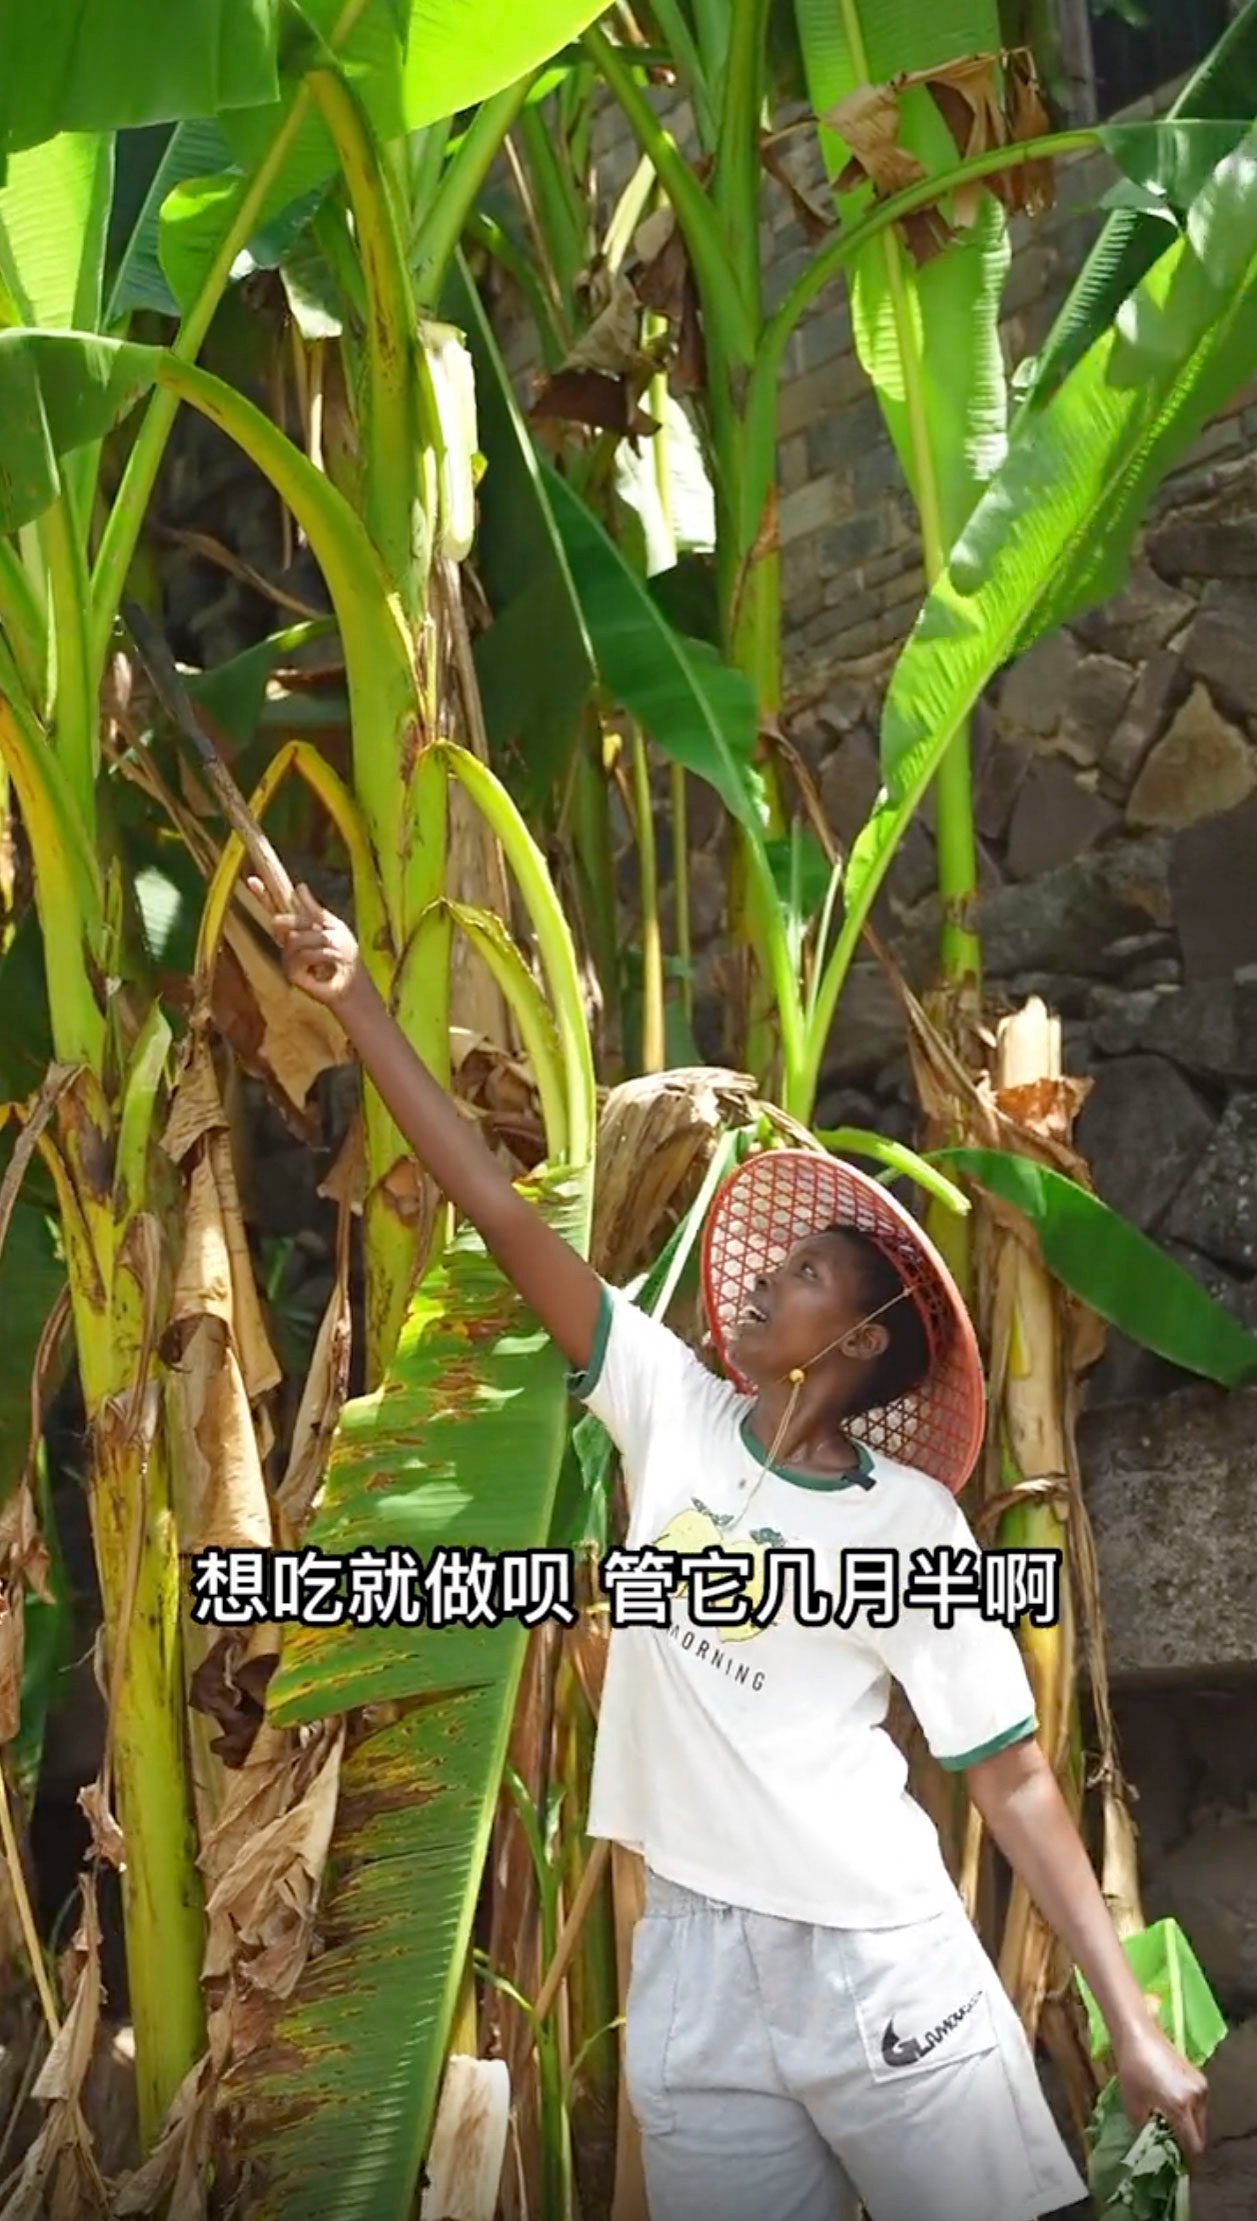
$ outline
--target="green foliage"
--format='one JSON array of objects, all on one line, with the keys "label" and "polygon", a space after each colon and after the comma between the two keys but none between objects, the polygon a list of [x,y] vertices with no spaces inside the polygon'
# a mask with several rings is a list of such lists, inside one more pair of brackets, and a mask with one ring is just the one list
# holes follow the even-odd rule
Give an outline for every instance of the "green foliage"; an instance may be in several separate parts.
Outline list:
[{"label": "green foliage", "polygon": [[583,713],[596,685],[593,653],[562,538],[558,532],[539,462],[477,290],[461,254],[450,268],[443,309],[463,327],[475,367],[480,445],[489,461],[480,489],[476,562],[494,611],[494,622],[477,638],[474,653],[487,729],[498,756],[511,756],[534,804],[539,804],[569,761]]},{"label": "green foliage", "polygon": [[757,729],[756,697],[748,680],[724,663],[706,643],[674,633],[655,599],[586,506],[558,474],[546,468],[542,480],[566,553],[603,685],[613,701],[625,709],[664,753],[713,786],[732,816],[751,827],[762,821],[752,765]]},{"label": "green foliage", "polygon": [[[93,325],[98,315],[113,174],[113,140],[103,135],[66,133],[11,158],[6,181],[0,192],[0,274],[27,322],[62,327]],[[49,222],[49,209],[57,210],[57,222]]]},{"label": "green foliage", "polygon": [[[860,360],[878,395],[902,468],[928,523],[936,510],[946,550],[1004,451],[1007,397],[997,318],[1009,253],[1003,213],[989,194],[982,194],[976,222],[952,238],[945,252],[917,266],[892,232],[881,235],[858,255],[851,271],[853,319]],[[926,13],[880,0],[848,0],[840,8],[825,0],[796,0],[796,12],[813,104],[823,119],[857,87],[1000,49],[1001,35],[996,0],[944,0]],[[914,86],[901,95],[899,139],[932,175],[956,167],[955,142],[928,89]],[[840,175],[850,151],[835,131],[822,125],[821,140],[830,176]],[[844,223],[865,212],[869,188],[839,197]]]},{"label": "green foliage", "polygon": [[[1155,2113],[1137,2133],[1124,2112],[1116,2078],[1107,2083],[1095,2105],[1086,2133],[1090,2186],[1101,2221],[1181,2221],[1185,2212],[1186,2172],[1181,2150],[1163,2118]],[[1146,1997],[1156,1999],[1161,2030],[1191,2064],[1203,2068],[1227,2033],[1227,2026],[1192,1948],[1176,1921],[1167,1918],[1123,1940],[1127,1957]],[[1092,2056],[1101,2060],[1108,2052],[1109,2040],[1099,2008],[1083,1976],[1075,1975],[1087,2010]]]},{"label": "green foliage", "polygon": [[[422,1696],[423,1704],[356,1747],[343,1778],[323,1928],[329,1940],[276,2033],[274,2050],[246,2065],[251,2152],[263,2165],[264,2189],[249,2210],[277,2221],[366,2221],[407,2211],[428,2134],[503,1767],[526,1637],[521,1619],[491,1625],[288,1627],[267,1707],[276,1722],[304,1721],[359,1706]],[[428,1568],[435,1550],[529,1551],[547,1543],[568,1423],[563,1357],[526,1311],[469,1227],[428,1271],[410,1309],[395,1360],[380,1391],[344,1408],[320,1504],[305,1539],[310,1548],[333,1553],[406,1547]],[[590,1176],[563,1170],[542,1173],[527,1189],[553,1224],[583,1249],[589,1236]]]},{"label": "green foliage", "polygon": [[853,846],[846,886],[846,932],[853,914],[865,916],[902,832],[953,736],[998,668],[1039,634],[1111,591],[1120,576],[1137,521],[1163,476],[1257,363],[1257,135],[1250,135],[1218,168],[1195,202],[1187,231],[1151,269],[1113,329],[1076,366],[1050,409],[1022,415],[1006,460],[984,495],[927,602],[894,671],[884,708],[881,742],[885,795]]},{"label": "green foliage", "polygon": [[7,9],[4,27],[4,71],[0,81],[0,154],[37,145],[64,131],[93,131],[162,122],[264,101],[275,95],[278,0],[126,0],[122,6],[84,8],[74,0],[52,0],[46,6]]},{"label": "green foliage", "polygon": [[[535,1547],[546,1539],[565,1430],[565,1372],[561,1355],[524,1309],[473,1231],[466,1227],[427,1274],[411,1306],[396,1357],[381,1390],[346,1406],[340,1422],[320,1505],[306,1538],[312,1548],[335,1552],[406,1545],[426,1559],[437,1546],[501,1550]],[[298,1627],[289,1628],[267,1705],[278,1723],[314,1719],[361,1704],[484,1685],[507,1694],[517,1668],[523,1628],[513,1619],[494,1628]],[[544,1175],[537,1195],[550,1220],[583,1246],[584,1179],[569,1172]]]},{"label": "green foliage", "polygon": [[1174,1364],[1230,1387],[1240,1386],[1257,1372],[1257,1339],[1189,1274],[1134,1226],[1077,1183],[1030,1158],[996,1150],[959,1148],[934,1153],[932,1161],[966,1176],[1023,1215],[1033,1227],[1049,1272],[1110,1324]]},{"label": "green foliage", "polygon": [[[1033,368],[1030,398],[1034,406],[1044,406],[1076,363],[1108,331],[1120,307],[1170,244],[1173,235],[1164,211],[1122,207],[1113,212],[1079,272]],[[1257,114],[1257,0],[1249,0],[1181,91],[1169,112],[1167,123],[1224,120]],[[1178,206],[1167,178],[1160,178],[1172,210]]]}]

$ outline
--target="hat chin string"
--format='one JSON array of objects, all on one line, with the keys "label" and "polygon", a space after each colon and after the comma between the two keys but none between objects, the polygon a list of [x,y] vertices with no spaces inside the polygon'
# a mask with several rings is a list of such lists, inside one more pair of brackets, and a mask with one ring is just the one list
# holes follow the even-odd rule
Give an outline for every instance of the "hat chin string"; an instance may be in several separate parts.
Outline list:
[{"label": "hat chin string", "polygon": [[807,1371],[833,1350],[843,1344],[909,1295],[910,1291],[905,1288],[851,1327],[845,1329],[821,1348],[805,1366],[796,1366],[784,1377],[791,1383],[791,1392],[769,1450],[763,1462],[765,1470],[775,1465],[782,1441],[790,1426],[800,1392],[805,1383]]}]

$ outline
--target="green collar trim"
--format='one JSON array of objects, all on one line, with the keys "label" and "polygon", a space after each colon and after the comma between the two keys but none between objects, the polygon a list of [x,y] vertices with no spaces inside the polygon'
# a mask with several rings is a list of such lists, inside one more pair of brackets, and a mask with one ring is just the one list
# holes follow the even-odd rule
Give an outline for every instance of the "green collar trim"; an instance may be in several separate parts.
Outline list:
[{"label": "green collar trim", "polygon": [[751,1414],[747,1411],[740,1424],[740,1434],[744,1445],[761,1468],[794,1485],[821,1492],[833,1492],[855,1487],[871,1490],[876,1481],[871,1454],[862,1442],[854,1442],[857,1459],[856,1468],[848,1474],[823,1476],[780,1464],[769,1464],[762,1448],[750,1431]]}]

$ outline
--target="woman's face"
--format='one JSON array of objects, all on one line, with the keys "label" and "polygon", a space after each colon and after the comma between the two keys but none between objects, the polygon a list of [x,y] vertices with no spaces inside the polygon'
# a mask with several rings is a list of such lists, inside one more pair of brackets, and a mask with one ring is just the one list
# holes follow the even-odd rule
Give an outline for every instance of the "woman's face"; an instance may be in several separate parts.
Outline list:
[{"label": "woman's face", "polygon": [[[860,1325],[865,1315],[858,1288],[858,1261],[841,1232],[810,1235],[798,1243],[775,1271],[758,1279],[730,1342],[730,1355],[742,1375],[760,1387],[786,1377],[793,1368],[809,1366],[835,1341]],[[885,1345],[885,1331],[880,1325],[867,1327],[860,1341],[875,1337],[876,1345],[850,1353],[866,1359]]]}]

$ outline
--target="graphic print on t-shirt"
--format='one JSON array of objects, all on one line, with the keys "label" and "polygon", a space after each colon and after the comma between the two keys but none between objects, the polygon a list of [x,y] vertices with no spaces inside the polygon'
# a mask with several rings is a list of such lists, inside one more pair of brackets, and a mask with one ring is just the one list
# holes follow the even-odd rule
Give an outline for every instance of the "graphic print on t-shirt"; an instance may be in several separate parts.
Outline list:
[{"label": "graphic print on t-shirt", "polygon": [[[726,1547],[721,1539],[734,1520],[735,1514],[714,1512],[698,1498],[692,1496],[689,1507],[673,1516],[649,1546],[653,1549],[683,1557],[700,1556],[709,1549]],[[739,1592],[746,1598],[752,1613],[758,1609],[765,1592],[765,1550],[786,1546],[786,1537],[770,1526],[753,1529],[748,1536],[735,1538],[727,1546],[729,1556],[739,1552],[751,1560],[751,1570]],[[765,1632],[765,1626],[749,1618],[740,1625],[708,1625],[705,1631],[727,1642],[749,1640]],[[677,1584],[678,1591],[688,1586],[683,1572]]]}]

